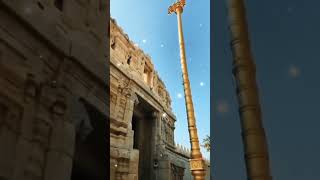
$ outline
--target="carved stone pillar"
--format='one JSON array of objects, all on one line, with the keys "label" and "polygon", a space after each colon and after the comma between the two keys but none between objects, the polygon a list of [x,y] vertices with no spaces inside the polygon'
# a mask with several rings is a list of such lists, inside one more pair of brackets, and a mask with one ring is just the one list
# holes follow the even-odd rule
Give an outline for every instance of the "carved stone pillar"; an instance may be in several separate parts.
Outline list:
[{"label": "carved stone pillar", "polygon": [[114,151],[114,149],[110,149],[110,162],[109,160],[110,166],[110,180],[115,180],[116,176],[117,161],[112,157],[112,151]]},{"label": "carved stone pillar", "polygon": [[129,80],[122,79],[119,81],[118,90],[118,96],[115,111],[115,116],[119,121],[128,122],[128,116],[129,116],[131,112],[126,112],[127,108],[126,109],[128,99],[131,97],[132,93],[132,82]]},{"label": "carved stone pillar", "polygon": [[126,97],[128,97],[125,109],[124,121],[128,123],[128,130],[131,130],[132,128],[132,120],[134,108],[135,105],[139,104],[139,101],[137,96],[133,91],[131,92],[129,93],[131,94],[127,94]]},{"label": "carved stone pillar", "polygon": [[45,180],[70,180],[71,176],[72,169],[73,157],[75,142],[75,129],[73,124],[70,119],[67,118],[67,106],[66,100],[64,95],[59,93],[57,95],[55,100],[51,107],[51,115],[53,123],[53,127],[51,136],[49,149],[47,155],[47,162],[45,172]]},{"label": "carved stone pillar", "polygon": [[154,131],[153,129],[154,135],[154,142],[157,144],[159,144],[161,140],[161,113],[156,111],[154,111],[152,115],[152,116],[154,123]]},{"label": "carved stone pillar", "polygon": [[[133,90],[132,83],[130,80],[121,79],[119,83],[118,90],[118,96],[115,110],[116,112],[116,121],[120,121],[122,126],[126,125],[125,143],[116,145],[119,147],[123,147],[124,149],[119,150],[119,154],[116,156],[117,160],[116,159],[117,163],[115,167],[113,167],[114,175],[116,180],[133,179],[131,178],[137,177],[139,158],[139,151],[133,149],[134,133],[132,129],[132,121],[134,106],[139,103],[138,99],[136,95]],[[122,127],[117,127],[120,128]]]},{"label": "carved stone pillar", "polygon": [[28,164],[24,173],[28,176],[24,178],[29,180],[37,179],[42,180],[44,175],[43,173],[45,166],[46,156],[46,152],[48,145],[50,135],[51,131],[51,121],[48,115],[48,112],[46,108],[41,106],[40,104],[37,104],[36,112],[33,123],[32,132],[31,146],[28,158]]},{"label": "carved stone pillar", "polygon": [[159,159],[160,158],[159,155],[160,154],[159,149],[160,145],[159,147],[160,140],[161,140],[159,135],[160,131],[159,129],[160,125],[161,117],[160,113],[157,111],[152,112],[152,113],[150,121],[153,121],[152,132],[152,142],[151,140],[152,146],[152,150],[153,170],[152,177],[153,179],[157,179]]},{"label": "carved stone pillar", "polygon": [[24,103],[23,107],[24,111],[22,119],[21,132],[21,134],[19,138],[17,143],[16,156],[16,162],[20,162],[16,164],[15,169],[13,175],[13,179],[18,180],[25,180],[25,172],[24,174],[25,169],[28,165],[28,156],[30,151],[32,147],[30,141],[32,137],[32,128],[35,116],[36,101],[36,97],[38,89],[38,85],[33,74],[28,74],[26,78],[25,84],[24,95]]},{"label": "carved stone pillar", "polygon": [[132,122],[134,107],[136,105],[140,102],[139,101],[136,94],[134,93],[130,93],[132,94],[129,99],[127,103],[126,110],[126,116],[125,114],[127,125],[128,123],[127,132],[127,141],[128,149],[133,149],[134,135],[134,131],[132,129]]},{"label": "carved stone pillar", "polygon": [[119,156],[117,160],[116,175],[116,180],[128,180],[129,172],[130,151],[124,150],[119,150]]},{"label": "carved stone pillar", "polygon": [[22,122],[22,128],[21,135],[17,144],[17,161],[20,164],[16,166],[15,171],[13,177],[18,180],[42,180],[44,175],[43,172],[45,165],[46,155],[46,150],[48,145],[49,137],[51,129],[50,124],[50,120],[47,114],[47,110],[40,102],[40,90],[41,92],[40,84],[36,82],[34,75],[29,74],[26,81],[24,99],[24,114]]},{"label": "carved stone pillar", "polygon": [[130,152],[129,151],[130,154],[129,159],[130,157],[129,164],[129,169],[128,180],[134,180],[138,179],[139,161],[139,150],[133,149],[134,136],[134,132],[132,129],[132,122],[134,107],[135,105],[139,104],[139,101],[137,95],[133,92],[132,91],[126,108],[127,110],[126,118],[128,123],[127,143],[129,146],[128,148]]},{"label": "carved stone pillar", "polygon": [[139,176],[138,177],[139,163],[139,150],[133,149],[130,152],[130,156],[129,169],[128,180],[137,180]]}]

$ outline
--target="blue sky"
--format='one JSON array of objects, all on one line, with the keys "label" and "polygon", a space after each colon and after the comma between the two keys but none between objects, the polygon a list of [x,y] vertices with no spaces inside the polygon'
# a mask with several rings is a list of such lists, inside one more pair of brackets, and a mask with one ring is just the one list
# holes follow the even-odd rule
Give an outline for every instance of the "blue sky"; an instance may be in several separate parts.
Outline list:
[{"label": "blue sky", "polygon": [[[172,105],[173,111],[177,117],[175,133],[175,142],[184,146],[190,148],[185,106],[181,73],[176,15],[167,15],[167,8],[175,1],[171,0],[111,0],[111,15],[128,35],[131,40],[137,44],[145,53],[150,55],[157,71],[164,82],[172,98]],[[210,134],[210,10],[210,0],[196,1],[188,1],[183,14],[183,21],[184,35],[186,47],[186,54],[194,104],[200,141]],[[209,159],[209,153],[202,149],[204,156]]]}]

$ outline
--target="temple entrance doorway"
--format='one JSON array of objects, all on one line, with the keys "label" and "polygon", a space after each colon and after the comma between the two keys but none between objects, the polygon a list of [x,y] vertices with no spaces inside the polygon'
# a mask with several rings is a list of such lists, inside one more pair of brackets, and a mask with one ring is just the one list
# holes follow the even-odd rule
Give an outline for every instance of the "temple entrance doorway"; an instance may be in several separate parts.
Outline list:
[{"label": "temple entrance doorway", "polygon": [[108,119],[99,111],[95,107],[88,103],[84,101],[82,101],[84,108],[83,108],[87,113],[88,119],[81,120],[76,128],[76,140],[72,171],[71,180],[103,180],[107,179],[107,175],[106,170],[107,164],[106,143],[107,145],[106,134],[106,125]]},{"label": "temple entrance doorway", "polygon": [[153,154],[152,154],[155,142],[154,141],[154,129],[155,121],[152,115],[155,110],[151,105],[141,98],[137,98],[139,99],[139,104],[135,105],[132,119],[132,130],[134,131],[134,135],[133,148],[139,150],[139,169],[138,174],[139,180],[145,180],[152,179],[153,163],[153,157],[152,159]]}]

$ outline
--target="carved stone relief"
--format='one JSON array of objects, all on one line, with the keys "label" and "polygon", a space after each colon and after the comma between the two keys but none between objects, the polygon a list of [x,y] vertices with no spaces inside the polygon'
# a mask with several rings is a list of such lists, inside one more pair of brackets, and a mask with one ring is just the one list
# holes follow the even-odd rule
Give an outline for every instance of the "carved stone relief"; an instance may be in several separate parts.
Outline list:
[{"label": "carved stone relief", "polygon": [[132,88],[133,82],[130,80],[125,79],[121,79],[119,82],[118,87],[118,92],[122,95],[128,98],[130,97],[132,92]]},{"label": "carved stone relief", "polygon": [[117,104],[117,100],[118,98],[116,93],[112,91],[110,91],[110,113],[112,114],[115,110]]},{"label": "carved stone relief", "polygon": [[171,175],[171,179],[174,180],[183,180],[184,178],[183,179],[184,175],[184,168],[174,165],[176,164],[171,164],[171,173],[172,171]]}]

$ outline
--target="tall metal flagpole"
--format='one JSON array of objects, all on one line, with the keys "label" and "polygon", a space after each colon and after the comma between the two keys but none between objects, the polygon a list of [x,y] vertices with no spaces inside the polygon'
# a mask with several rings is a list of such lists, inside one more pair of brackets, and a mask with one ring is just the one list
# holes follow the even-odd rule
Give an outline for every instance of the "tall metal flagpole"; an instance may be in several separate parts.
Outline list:
[{"label": "tall metal flagpole", "polygon": [[240,109],[239,107],[242,129],[242,135],[244,146],[248,180],[272,180],[269,164],[269,160],[267,144],[265,132],[263,126],[259,101],[258,91],[256,83],[255,70],[255,66],[251,52],[250,47],[249,37],[246,19],[244,0],[228,0],[228,5],[231,35],[232,37],[231,44],[233,51],[234,64],[233,73],[237,83],[237,92]]},{"label": "tall metal flagpole", "polygon": [[189,133],[191,145],[191,152],[190,169],[193,176],[195,180],[205,180],[205,165],[200,149],[196,125],[196,121],[194,113],[194,109],[192,99],[190,84],[189,80],[186,60],[185,55],[184,36],[183,38],[182,20],[181,15],[183,11],[185,4],[185,0],[180,0],[168,8],[168,14],[176,13],[178,22],[178,29],[180,49],[181,64],[183,79],[184,90],[186,106]]}]

